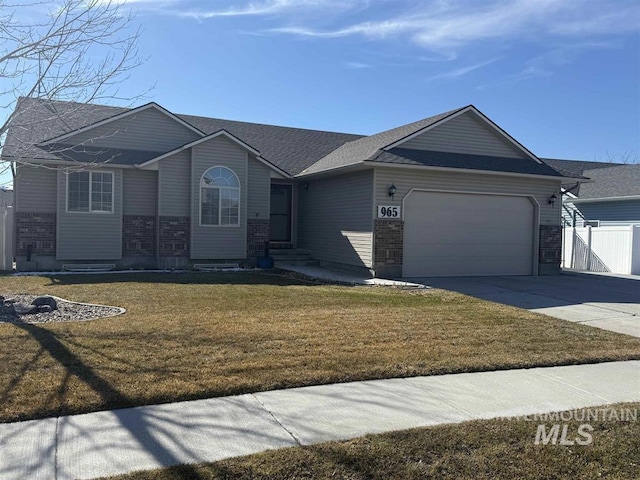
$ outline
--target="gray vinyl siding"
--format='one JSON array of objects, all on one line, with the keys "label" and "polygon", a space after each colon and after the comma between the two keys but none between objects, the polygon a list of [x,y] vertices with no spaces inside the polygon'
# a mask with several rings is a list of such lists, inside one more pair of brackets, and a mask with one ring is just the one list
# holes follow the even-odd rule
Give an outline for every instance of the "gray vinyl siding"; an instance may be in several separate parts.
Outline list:
[{"label": "gray vinyl siding", "polygon": [[64,143],[73,144],[83,143],[87,145],[102,147],[109,147],[134,150],[165,152],[199,138],[198,134],[161,112],[152,107],[142,111],[86,131],[64,140]]},{"label": "gray vinyl siding", "polygon": [[[553,180],[520,178],[516,177],[492,175],[433,171],[428,172],[405,168],[377,168],[375,197],[376,205],[402,205],[402,200],[412,188],[449,191],[462,191],[482,193],[496,193],[526,195],[534,196],[539,204],[540,216],[540,225],[560,225],[560,200],[556,201],[555,206],[551,207],[548,203],[548,199],[554,192],[559,198],[560,182]],[[393,201],[388,195],[388,189],[393,183],[397,189]],[[372,214],[377,215],[375,205]]]},{"label": "gray vinyl siding", "polygon": [[[246,259],[246,234],[248,171],[248,156],[247,151],[234,143],[222,137],[217,137],[191,148],[192,163],[191,186],[192,195],[191,210],[191,258],[196,260],[235,259]],[[214,166],[223,166],[232,169],[238,177],[241,186],[240,203],[240,226],[200,226],[200,180],[205,171]]]},{"label": "gray vinyl siding", "polygon": [[372,267],[373,219],[371,214],[373,207],[373,170],[362,172],[309,181],[309,188],[299,188],[298,243],[300,247],[310,249],[314,258],[321,261],[340,263],[350,265]]},{"label": "gray vinyl siding", "polygon": [[158,164],[158,170],[160,190],[159,205],[159,214],[162,216],[174,216],[189,217],[191,212],[191,202],[190,198],[191,186],[191,169],[190,150],[186,150],[159,161]]},{"label": "gray vinyl siding", "polygon": [[158,180],[156,171],[138,170],[127,169],[122,171],[123,179],[123,215],[156,215],[157,209],[157,188]]},{"label": "gray vinyl siding", "polygon": [[56,213],[57,191],[57,171],[50,168],[17,165],[17,176],[14,182],[15,198],[15,207],[17,212],[52,213]]},{"label": "gray vinyl siding", "polygon": [[490,127],[486,123],[471,112],[466,112],[438,126],[399,145],[401,148],[481,155],[515,158],[527,158],[523,152]]},{"label": "gray vinyl siding", "polygon": [[634,224],[640,224],[640,200],[631,200],[627,201],[592,202],[574,204],[578,211],[577,220],[577,226],[581,228],[583,219],[590,220],[600,220],[600,226],[624,226]]},{"label": "gray vinyl siding", "polygon": [[270,188],[271,182],[270,175],[271,169],[251,156],[249,157],[248,181],[248,195],[247,214],[249,219],[270,219]]},{"label": "gray vinyl siding", "polygon": [[110,171],[114,173],[114,213],[66,213],[66,173],[58,171],[58,206],[56,231],[57,235],[56,243],[57,247],[56,259],[67,261],[94,260],[117,260],[121,259],[122,243],[122,170],[114,169],[100,169],[104,171]]}]

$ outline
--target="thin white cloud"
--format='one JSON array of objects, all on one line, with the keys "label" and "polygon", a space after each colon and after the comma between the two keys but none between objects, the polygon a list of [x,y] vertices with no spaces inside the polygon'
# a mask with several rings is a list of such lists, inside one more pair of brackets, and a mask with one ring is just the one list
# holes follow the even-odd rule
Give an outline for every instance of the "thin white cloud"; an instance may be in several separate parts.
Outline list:
[{"label": "thin white cloud", "polygon": [[503,57],[497,57],[480,63],[460,68],[446,72],[429,77],[428,80],[449,79],[461,77],[467,74],[485,67],[494,63],[501,59]]},{"label": "thin white cloud", "polygon": [[392,18],[359,22],[332,29],[318,29],[300,25],[272,28],[269,32],[319,38],[336,38],[350,36],[361,36],[371,39],[382,39],[390,37],[407,37],[420,46],[433,50],[452,50],[487,40],[506,40],[516,38],[534,38],[538,35],[553,35],[565,37],[579,37],[601,34],[616,34],[639,29],[640,4],[634,1],[617,0],[602,0],[595,2],[588,0],[519,0],[513,1],[497,0],[482,2],[466,1],[436,2],[423,1],[408,13]]},{"label": "thin white cloud", "polygon": [[366,69],[373,68],[373,65],[367,63],[361,62],[356,62],[350,61],[344,63],[345,67],[351,69]]}]

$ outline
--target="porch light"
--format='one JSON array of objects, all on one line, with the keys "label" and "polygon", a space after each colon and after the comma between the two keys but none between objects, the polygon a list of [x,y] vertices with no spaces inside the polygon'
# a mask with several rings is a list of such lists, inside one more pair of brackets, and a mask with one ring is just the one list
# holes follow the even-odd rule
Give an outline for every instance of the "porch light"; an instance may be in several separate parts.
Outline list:
[{"label": "porch light", "polygon": [[554,192],[554,194],[551,195],[548,200],[549,205],[554,206],[557,199],[557,197]]},{"label": "porch light", "polygon": [[308,191],[309,189],[309,183],[304,183],[303,186],[305,191]]},{"label": "porch light", "polygon": [[392,198],[393,198],[395,194],[397,189],[396,188],[394,184],[393,184],[389,187],[388,192],[388,196]]}]

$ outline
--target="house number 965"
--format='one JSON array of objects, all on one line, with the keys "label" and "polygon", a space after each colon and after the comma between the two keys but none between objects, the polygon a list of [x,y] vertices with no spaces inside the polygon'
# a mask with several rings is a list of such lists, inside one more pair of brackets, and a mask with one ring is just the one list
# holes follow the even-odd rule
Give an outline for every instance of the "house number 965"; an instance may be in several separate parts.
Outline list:
[{"label": "house number 965", "polygon": [[378,206],[378,218],[400,218],[400,206]]}]

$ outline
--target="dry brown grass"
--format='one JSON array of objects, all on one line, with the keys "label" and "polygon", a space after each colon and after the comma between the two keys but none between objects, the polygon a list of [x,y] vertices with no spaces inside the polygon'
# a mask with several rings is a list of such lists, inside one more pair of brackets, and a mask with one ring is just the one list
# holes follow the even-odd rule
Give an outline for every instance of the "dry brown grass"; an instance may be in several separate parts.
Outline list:
[{"label": "dry brown grass", "polygon": [[[567,479],[590,480],[598,478],[612,480],[628,480],[640,478],[640,421],[591,421],[593,444],[568,446],[534,444],[538,422],[507,420],[483,420],[454,425],[444,425],[368,436],[345,442],[333,442],[313,446],[283,449],[209,464],[183,466],[118,476],[112,480],[223,480],[331,479],[336,480],[414,479],[453,480],[563,480]],[[575,438],[582,413],[577,413],[578,420],[564,422],[568,427],[569,439]],[[640,411],[640,403],[618,405],[614,407]],[[546,422],[548,429],[555,422]]]},{"label": "dry brown grass", "polygon": [[9,421],[298,386],[356,380],[640,358],[640,339],[582,326],[440,290],[409,292],[396,289],[315,285],[280,276],[246,273],[216,274],[145,274],[39,277],[0,277],[0,293],[46,293],[72,300],[122,306],[129,311],[123,316],[87,322],[34,325],[0,324],[0,421]]}]

